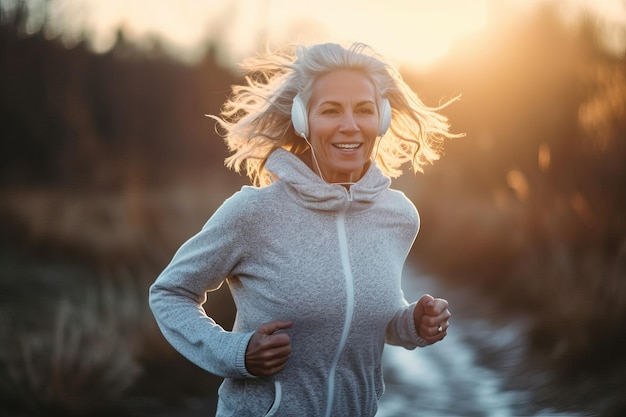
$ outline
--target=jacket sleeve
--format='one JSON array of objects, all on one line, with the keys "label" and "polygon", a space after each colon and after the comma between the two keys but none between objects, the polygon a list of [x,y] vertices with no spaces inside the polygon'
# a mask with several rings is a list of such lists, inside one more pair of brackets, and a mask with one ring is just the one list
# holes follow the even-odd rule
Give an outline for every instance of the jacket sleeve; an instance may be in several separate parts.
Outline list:
[{"label": "jacket sleeve", "polygon": [[413,312],[417,303],[408,304],[405,299],[405,306],[398,310],[386,328],[386,343],[392,345],[401,346],[407,349],[411,350],[417,347],[423,347],[429,345],[429,343],[418,335],[415,324]]},{"label": "jacket sleeve", "polygon": [[248,343],[254,332],[238,333],[226,331],[206,314],[202,306],[207,301],[206,292],[218,289],[245,254],[244,234],[238,208],[241,207],[235,194],[218,209],[199,233],[183,244],[150,288],[149,303],[158,325],[164,336],[175,349],[192,362],[204,369],[218,376],[232,378],[249,378],[254,377],[245,368],[245,354]]},{"label": "jacket sleeve", "polygon": [[[399,298],[399,307],[396,313],[390,321],[386,329],[386,343],[392,345],[400,346],[411,350],[417,347],[423,347],[430,344],[419,336],[415,327],[414,314],[414,310],[417,302],[409,304],[401,291]],[[408,233],[407,238],[407,257],[409,250],[418,234],[420,227],[420,217],[416,208],[413,204],[407,197],[400,193],[402,197],[400,202],[395,206],[400,207],[406,207],[405,211],[407,220],[405,229]]]}]

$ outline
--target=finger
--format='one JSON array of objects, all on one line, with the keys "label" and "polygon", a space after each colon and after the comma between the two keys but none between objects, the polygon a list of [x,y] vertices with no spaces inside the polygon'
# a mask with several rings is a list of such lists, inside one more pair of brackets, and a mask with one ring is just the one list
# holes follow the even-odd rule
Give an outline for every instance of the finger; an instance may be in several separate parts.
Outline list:
[{"label": "finger", "polygon": [[434,322],[438,324],[444,324],[449,323],[450,320],[452,316],[450,311],[446,308],[443,312],[434,318]]},{"label": "finger", "polygon": [[265,323],[259,326],[257,330],[258,332],[263,334],[270,335],[280,330],[290,328],[293,324],[292,322],[288,322],[279,320],[276,320],[271,322]]},{"label": "finger", "polygon": [[417,324],[421,323],[423,319],[426,315],[426,310],[427,306],[425,305],[435,300],[433,297],[425,293],[417,302],[415,306],[413,314],[415,323]]},{"label": "finger", "polygon": [[259,347],[259,351],[262,352],[263,357],[267,359],[271,359],[277,357],[285,357],[290,355],[291,351],[291,346],[289,336],[280,334],[280,335],[266,336]]},{"label": "finger", "polygon": [[438,298],[433,298],[429,296],[431,298],[426,300],[424,306],[424,310],[426,315],[435,317],[443,313],[448,307],[448,301],[444,299]]},{"label": "finger", "polygon": [[268,367],[279,365],[287,361],[291,353],[291,349],[290,346],[283,346],[283,347],[270,350],[262,352],[259,356],[264,362]]},{"label": "finger", "polygon": [[450,322],[447,321],[441,325],[441,328],[444,334],[445,333],[448,331],[448,327],[450,327]]},{"label": "finger", "polygon": [[416,308],[419,307],[422,309],[424,315],[427,316],[436,317],[442,314],[448,307],[448,301],[444,299],[439,298],[435,298],[428,294],[424,294],[419,300]]},{"label": "finger", "polygon": [[289,347],[285,347],[285,348],[260,351],[250,355],[249,356],[250,361],[254,363],[258,366],[262,366],[268,368],[278,366],[284,363],[288,360],[291,351]]},{"label": "finger", "polygon": [[437,334],[443,333],[447,332],[447,330],[449,326],[449,322],[445,321],[447,322],[443,322],[438,325],[437,324],[436,330]]},{"label": "finger", "polygon": [[436,325],[439,332],[444,331],[448,328],[450,324],[449,322],[450,314],[446,315],[442,314],[441,316],[445,316],[436,321]]},{"label": "finger", "polygon": [[429,294],[423,294],[418,301],[417,306],[421,308],[424,313],[425,314],[429,314],[429,313],[434,305],[435,300],[434,297]]},{"label": "finger", "polygon": [[422,319],[422,324],[433,327],[436,327],[440,325],[449,321],[451,317],[451,313],[446,309],[440,314],[436,316],[424,316]]},{"label": "finger", "polygon": [[256,364],[252,362],[246,364],[248,371],[252,374],[256,376],[270,376],[275,374],[283,370],[287,365],[288,361],[284,360],[278,361],[279,360],[268,363],[260,363]]},{"label": "finger", "polygon": [[423,320],[419,328],[419,335],[424,339],[432,343],[433,343],[442,339],[446,336],[449,325],[449,321],[438,322]]},{"label": "finger", "polygon": [[270,334],[262,333],[257,331],[252,337],[249,343],[250,349],[254,351],[261,351],[268,352],[268,354],[272,354],[274,350],[279,349],[277,350],[288,348],[286,349],[290,349],[290,339],[289,335],[284,333],[274,334]]},{"label": "finger", "polygon": [[443,327],[440,332],[439,329],[439,325],[431,325],[423,324],[420,327],[419,335],[420,334],[422,338],[426,339],[431,342],[438,336],[442,333],[443,333]]},{"label": "finger", "polygon": [[258,349],[269,353],[268,354],[272,355],[276,349],[279,355],[282,351],[287,350],[286,355],[287,355],[291,352],[290,341],[290,336],[286,333],[275,333],[281,330],[286,329],[291,327],[293,323],[279,320],[276,320],[271,322],[265,323],[260,326],[256,333],[258,336],[256,339]]},{"label": "finger", "polygon": [[287,365],[287,361],[286,360],[273,366],[266,366],[256,369],[253,375],[260,376],[271,376],[283,370]]},{"label": "finger", "polygon": [[435,298],[432,310],[433,315],[440,315],[444,313],[448,308],[449,304],[447,300],[439,298]]}]

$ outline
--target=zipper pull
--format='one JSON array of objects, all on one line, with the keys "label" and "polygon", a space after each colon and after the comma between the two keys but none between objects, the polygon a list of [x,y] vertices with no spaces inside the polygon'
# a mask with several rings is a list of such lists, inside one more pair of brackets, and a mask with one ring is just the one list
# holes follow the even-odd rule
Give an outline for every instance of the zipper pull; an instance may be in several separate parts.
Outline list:
[{"label": "zipper pull", "polygon": [[352,190],[351,192],[351,187],[349,188],[343,187],[346,193],[347,199],[350,203],[351,202],[353,201]]}]

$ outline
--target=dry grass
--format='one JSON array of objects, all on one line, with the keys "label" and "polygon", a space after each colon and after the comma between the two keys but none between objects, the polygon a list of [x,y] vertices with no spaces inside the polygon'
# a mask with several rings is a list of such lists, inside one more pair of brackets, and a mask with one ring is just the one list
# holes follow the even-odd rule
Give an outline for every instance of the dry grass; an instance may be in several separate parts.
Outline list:
[{"label": "dry grass", "polygon": [[[179,365],[181,359],[165,341],[158,330],[147,304],[148,287],[182,241],[197,231],[223,198],[219,193],[207,194],[204,188],[181,188],[114,194],[99,193],[79,194],[50,190],[26,191],[5,193],[0,201],[0,210],[7,232],[0,247],[0,372],[0,414],[43,416],[57,415],[70,416],[124,415],[138,406],[136,402],[146,402],[150,390],[138,388],[137,383],[157,385],[142,375],[156,365],[164,369]],[[142,398],[128,398],[128,391],[138,393]],[[175,381],[159,381],[171,388]],[[175,386],[170,396],[180,394]]]},{"label": "dry grass", "polygon": [[180,243],[197,231],[213,212],[232,191],[221,184],[206,182],[158,189],[148,189],[144,187],[131,187],[120,192],[77,192],[43,189],[6,191],[0,192],[0,214],[4,220],[4,227],[9,230],[12,243],[20,243],[29,249],[38,248],[55,255],[68,255],[77,260],[108,265],[132,265],[149,262],[161,262],[171,256]]},{"label": "dry grass", "polygon": [[92,415],[113,408],[125,390],[135,382],[140,372],[140,366],[135,357],[141,342],[142,328],[137,325],[143,315],[135,292],[128,286],[118,289],[108,284],[101,288],[91,287],[78,299],[62,298],[49,308],[40,308],[43,315],[49,310],[49,316],[41,316],[39,326],[24,326],[19,323],[14,311],[4,312],[2,319],[2,339],[0,360],[3,373],[0,396],[6,406],[26,415]]}]

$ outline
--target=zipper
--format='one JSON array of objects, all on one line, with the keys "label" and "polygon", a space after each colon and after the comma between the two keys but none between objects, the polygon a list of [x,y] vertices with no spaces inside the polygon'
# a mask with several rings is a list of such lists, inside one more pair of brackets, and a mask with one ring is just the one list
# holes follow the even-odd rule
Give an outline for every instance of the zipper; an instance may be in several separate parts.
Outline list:
[{"label": "zipper", "polygon": [[339,214],[336,222],[339,244],[339,249],[346,287],[346,313],[341,338],[334,358],[331,365],[329,373],[327,398],[327,406],[325,416],[330,417],[332,409],[334,398],[335,375],[340,357],[345,347],[350,329],[354,310],[354,279],[352,273],[349,256],[347,236],[345,228],[345,223],[346,213],[352,198],[350,190],[346,189],[347,197],[347,202],[344,208]]},{"label": "zipper", "polygon": [[282,397],[282,389],[281,384],[279,381],[275,381],[275,398],[273,403],[271,407],[267,413],[266,412],[265,417],[270,417],[275,415],[279,409]]}]

